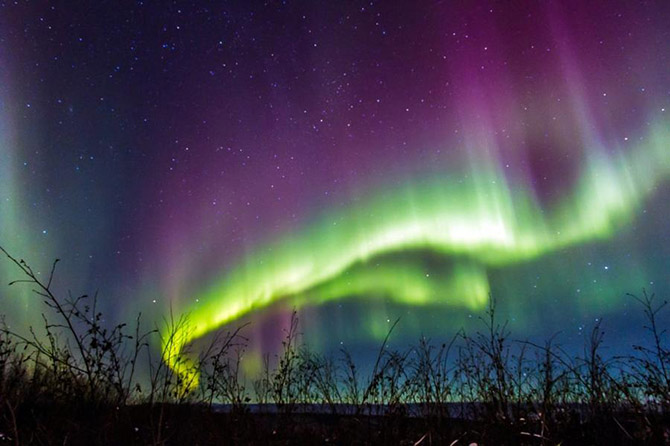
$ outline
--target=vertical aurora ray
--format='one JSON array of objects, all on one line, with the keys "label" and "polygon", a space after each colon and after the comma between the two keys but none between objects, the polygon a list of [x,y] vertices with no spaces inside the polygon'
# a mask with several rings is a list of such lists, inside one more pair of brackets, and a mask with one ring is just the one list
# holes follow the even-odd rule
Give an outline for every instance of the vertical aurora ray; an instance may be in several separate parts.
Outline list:
[{"label": "vertical aurora ray", "polygon": [[[31,104],[22,103],[15,87],[20,84],[14,69],[14,63],[9,56],[9,46],[0,39],[0,244],[11,256],[27,261],[37,276],[45,277],[58,253],[64,252],[60,240],[49,237],[49,225],[44,213],[37,212],[35,197],[39,196],[40,184],[35,175],[41,160],[25,153],[26,142],[40,133],[32,130],[28,136],[21,127],[22,110],[30,109]],[[39,327],[43,325],[41,302],[31,288],[20,283],[8,288],[7,283],[23,278],[18,268],[0,253],[0,282],[5,288],[0,290],[0,314],[5,318],[3,322],[18,333],[27,334],[30,326]]]},{"label": "vertical aurora ray", "polygon": [[[9,89],[10,81],[5,58],[1,47],[0,50],[0,65],[5,68],[0,70],[0,83],[4,88],[0,89],[0,239],[3,243],[3,247],[10,252],[16,252],[26,246],[27,241],[23,230],[25,222],[21,217],[20,201],[22,197],[18,188],[19,184],[16,155],[17,145],[15,128],[10,111]],[[18,291],[14,290],[11,295],[11,299],[6,299],[3,303],[5,310],[10,318],[10,322],[20,325],[24,324],[30,314],[28,304],[29,290]],[[0,263],[0,281],[5,284],[15,277],[16,269],[3,259]],[[8,295],[4,289],[2,295]]]},{"label": "vertical aurora ray", "polygon": [[[22,200],[26,198],[20,189],[21,182],[19,178],[17,154],[18,146],[15,127],[11,114],[11,103],[7,86],[9,82],[9,76],[6,70],[0,70],[0,82],[6,89],[0,90],[0,240],[4,249],[11,253],[25,252],[32,253],[36,252],[36,243],[29,236],[30,221],[23,212]],[[11,291],[3,290],[0,295],[6,297],[3,301],[3,312],[9,319],[8,323],[18,327],[25,328],[27,324],[35,322],[38,314],[31,310],[30,302],[33,296],[29,289],[14,287]],[[5,259],[3,254],[3,258],[0,262],[0,282],[5,284],[17,278],[17,269]]]},{"label": "vertical aurora ray", "polygon": [[8,113],[8,105],[4,97],[0,97],[0,191],[2,195],[0,198],[0,235],[4,239],[9,239],[12,244],[8,249],[14,248],[19,244],[16,238],[7,236],[16,234],[18,227],[18,210],[17,199],[18,195],[15,189],[16,182],[15,175],[14,145]]}]

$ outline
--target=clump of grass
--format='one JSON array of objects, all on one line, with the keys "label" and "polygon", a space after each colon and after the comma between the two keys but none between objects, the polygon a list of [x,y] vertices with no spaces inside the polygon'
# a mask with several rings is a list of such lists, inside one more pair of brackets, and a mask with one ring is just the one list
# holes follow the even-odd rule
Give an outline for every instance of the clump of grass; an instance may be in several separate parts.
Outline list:
[{"label": "clump of grass", "polygon": [[140,385],[135,379],[138,358],[142,350],[148,346],[147,341],[152,331],[141,331],[141,313],[136,319],[133,331],[129,334],[125,323],[118,324],[109,329],[104,326],[102,313],[97,310],[97,296],[81,295],[75,298],[69,293],[64,297],[59,296],[51,289],[58,260],[54,261],[47,279],[43,281],[24,260],[13,257],[0,247],[1,251],[20,269],[25,278],[13,281],[9,285],[24,284],[30,286],[37,299],[41,300],[54,318],[53,322],[42,312],[44,333],[39,333],[31,326],[28,337],[5,328],[3,329],[7,345],[13,342],[25,353],[20,359],[21,363],[30,365],[31,385],[41,387],[40,395],[58,401],[88,405],[118,405],[127,403]]},{"label": "clump of grass", "polygon": [[633,376],[638,388],[644,389],[645,407],[662,414],[667,414],[670,410],[670,348],[666,342],[667,329],[660,326],[658,318],[659,313],[664,310],[668,303],[667,301],[658,302],[654,294],[649,295],[644,289],[641,297],[629,295],[641,305],[647,322],[644,328],[648,333],[651,340],[651,346],[634,344],[633,348],[638,354],[629,358]]}]

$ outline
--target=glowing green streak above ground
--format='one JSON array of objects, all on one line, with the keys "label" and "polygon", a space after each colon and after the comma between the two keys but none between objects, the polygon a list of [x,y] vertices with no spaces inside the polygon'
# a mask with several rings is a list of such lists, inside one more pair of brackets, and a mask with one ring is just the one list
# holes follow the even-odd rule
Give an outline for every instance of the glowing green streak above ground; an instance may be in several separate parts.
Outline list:
[{"label": "glowing green streak above ground", "polygon": [[[11,252],[17,252],[24,250],[31,253],[38,252],[37,246],[42,241],[34,242],[30,236],[32,225],[27,213],[23,212],[25,204],[20,203],[23,199],[19,192],[21,187],[17,170],[17,144],[12,120],[6,109],[0,110],[0,239],[4,248]],[[31,291],[27,289],[19,289],[14,294],[15,298],[3,300],[3,312],[11,315],[11,321],[19,326],[30,326],[30,317],[38,315],[31,311],[29,303],[33,300]],[[4,283],[9,282],[15,273],[13,266],[8,262],[0,262],[0,278]],[[5,98],[0,98],[1,104]],[[42,243],[43,248],[47,243]]]},{"label": "glowing green streak above ground", "polygon": [[[670,136],[667,123],[653,125],[637,147],[620,150],[610,147],[606,150],[595,142],[585,150],[580,175],[571,192],[546,210],[535,197],[529,177],[515,183],[506,178],[500,163],[487,147],[484,155],[458,176],[426,178],[359,201],[356,205],[340,213],[326,215],[314,224],[258,251],[198,296],[199,304],[190,309],[190,327],[177,333],[165,355],[167,363],[176,367],[175,360],[184,345],[250,312],[284,300],[296,306],[313,305],[350,296],[382,296],[411,305],[436,304],[455,305],[478,309],[486,305],[489,291],[486,268],[532,259],[552,251],[591,240],[607,238],[630,220],[643,201],[651,196],[660,183],[670,178],[670,159],[667,155]],[[444,274],[427,275],[419,265],[388,261],[389,257],[410,251],[428,251],[449,257],[453,263]]]}]

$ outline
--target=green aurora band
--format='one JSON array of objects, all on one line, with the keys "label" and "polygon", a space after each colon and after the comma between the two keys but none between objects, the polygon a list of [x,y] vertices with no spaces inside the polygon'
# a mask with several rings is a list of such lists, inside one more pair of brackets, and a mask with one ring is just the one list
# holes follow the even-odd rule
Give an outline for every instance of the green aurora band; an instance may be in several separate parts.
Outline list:
[{"label": "green aurora band", "polygon": [[[352,296],[381,296],[410,305],[451,305],[477,310],[486,306],[489,294],[487,267],[499,267],[533,259],[550,252],[589,241],[606,239],[632,220],[644,201],[649,199],[661,183],[670,178],[670,159],[667,155],[670,132],[668,123],[659,121],[649,125],[647,134],[639,138],[636,146],[606,148],[594,137],[575,144],[585,147],[579,175],[570,192],[550,205],[543,205],[534,193],[531,179],[512,181],[507,177],[491,141],[478,141],[486,148],[485,155],[466,164],[465,175],[434,177],[401,185],[359,201],[345,211],[325,215],[313,224],[255,252],[196,297],[198,303],[188,310],[189,324],[177,331],[163,349],[165,361],[193,387],[199,378],[188,371],[191,363],[181,352],[187,344],[246,314],[280,301],[296,306],[315,305]],[[395,253],[425,250],[453,261],[443,274],[427,274],[420,266],[392,260]]]},{"label": "green aurora band", "polygon": [[[4,249],[11,253],[21,252],[34,253],[40,252],[40,248],[47,252],[51,252],[51,244],[44,240],[35,240],[32,235],[37,231],[33,221],[25,210],[27,208],[25,191],[26,183],[17,169],[18,164],[17,155],[19,150],[13,117],[6,106],[0,110],[0,240]],[[3,300],[3,312],[10,316],[9,320],[12,325],[18,327],[25,327],[39,322],[40,313],[31,311],[31,302],[34,302],[34,293],[27,287],[15,287],[12,291],[12,298]],[[0,279],[4,284],[16,278],[16,267],[3,259],[0,263]],[[0,104],[10,104],[6,97],[1,97]],[[0,75],[0,82],[7,80]]]}]

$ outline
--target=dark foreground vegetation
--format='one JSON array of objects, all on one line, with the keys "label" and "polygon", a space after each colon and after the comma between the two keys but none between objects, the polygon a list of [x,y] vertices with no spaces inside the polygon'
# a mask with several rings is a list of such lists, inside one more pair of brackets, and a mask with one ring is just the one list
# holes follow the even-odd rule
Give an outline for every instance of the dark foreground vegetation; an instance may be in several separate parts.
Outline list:
[{"label": "dark foreground vegetation", "polygon": [[[596,323],[581,355],[568,355],[552,338],[542,345],[511,340],[509,330],[496,319],[494,301],[481,321],[481,330],[471,335],[462,331],[446,343],[434,343],[422,338],[414,347],[399,352],[388,347],[386,340],[381,346],[371,373],[361,373],[346,350],[334,358],[321,356],[299,343],[297,316],[286,333],[281,354],[268,360],[262,376],[250,381],[240,375],[240,361],[246,341],[238,331],[219,335],[203,353],[189,355],[196,359],[192,367],[200,376],[199,384],[187,393],[183,379],[176,375],[149,346],[170,348],[172,337],[188,324],[186,319],[166,320],[167,330],[144,330],[139,316],[132,327],[121,324],[111,328],[103,326],[95,297],[58,296],[51,287],[54,270],[44,279],[26,264],[0,248],[22,275],[15,283],[31,287],[45,306],[43,327],[24,336],[5,326],[0,333],[0,444],[171,444],[353,444],[444,445],[661,444],[670,444],[670,352],[659,315],[666,305],[645,292],[636,299],[646,317],[647,339],[641,340],[627,357],[605,357],[602,353],[604,331]],[[140,377],[137,370],[149,371]]]}]

